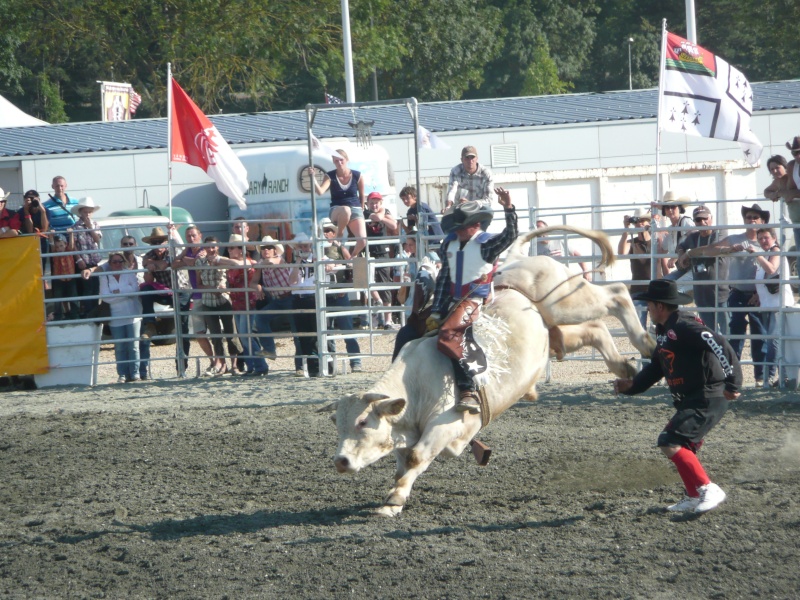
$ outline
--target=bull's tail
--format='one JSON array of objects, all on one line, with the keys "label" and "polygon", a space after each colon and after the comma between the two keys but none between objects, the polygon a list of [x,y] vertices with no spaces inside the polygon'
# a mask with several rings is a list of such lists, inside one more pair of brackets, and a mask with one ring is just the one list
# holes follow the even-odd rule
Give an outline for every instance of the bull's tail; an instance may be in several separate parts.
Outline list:
[{"label": "bull's tail", "polygon": [[532,230],[519,236],[511,246],[507,255],[506,264],[529,257],[528,253],[524,251],[525,245],[534,239],[545,235],[552,232],[567,232],[574,233],[591,240],[598,245],[601,251],[601,260],[598,266],[600,268],[613,265],[615,258],[614,252],[607,235],[603,232],[585,229],[569,225],[556,225]]}]

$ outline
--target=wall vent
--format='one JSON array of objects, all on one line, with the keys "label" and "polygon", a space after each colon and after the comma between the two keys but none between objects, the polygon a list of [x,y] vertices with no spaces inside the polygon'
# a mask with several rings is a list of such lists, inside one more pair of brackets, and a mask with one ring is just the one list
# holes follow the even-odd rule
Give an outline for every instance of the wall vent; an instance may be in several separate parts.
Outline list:
[{"label": "wall vent", "polygon": [[490,147],[491,155],[491,163],[492,167],[514,167],[519,166],[518,149],[518,144],[503,144],[499,145],[493,145]]}]

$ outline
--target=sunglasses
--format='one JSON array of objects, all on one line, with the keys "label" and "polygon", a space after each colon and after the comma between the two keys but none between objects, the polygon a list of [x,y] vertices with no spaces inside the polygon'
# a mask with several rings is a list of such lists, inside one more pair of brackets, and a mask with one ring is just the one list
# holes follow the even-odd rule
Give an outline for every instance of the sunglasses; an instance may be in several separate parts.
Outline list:
[{"label": "sunglasses", "polygon": [[130,242],[128,243],[122,243],[121,246],[124,247],[132,247],[136,245],[135,243]]},{"label": "sunglasses", "polygon": [[125,261],[123,260],[112,260],[111,259],[110,264],[124,264]]},{"label": "sunglasses", "polygon": [[699,217],[693,219],[695,223],[698,223],[708,221],[710,217]]},{"label": "sunglasses", "polygon": [[746,221],[747,220],[757,220],[761,218],[761,217],[762,216],[758,215],[749,214],[745,216]]}]

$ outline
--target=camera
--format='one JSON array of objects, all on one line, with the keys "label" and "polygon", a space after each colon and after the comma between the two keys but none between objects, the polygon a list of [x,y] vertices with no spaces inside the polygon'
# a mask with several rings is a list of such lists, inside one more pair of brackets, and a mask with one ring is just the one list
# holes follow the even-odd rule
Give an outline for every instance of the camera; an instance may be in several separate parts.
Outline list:
[{"label": "camera", "polygon": [[30,206],[30,208],[38,208],[40,205],[40,201],[37,199],[31,199]]},{"label": "camera", "polygon": [[640,221],[641,219],[637,217],[632,217],[629,215],[625,215],[624,218],[624,222],[627,224],[637,225]]}]

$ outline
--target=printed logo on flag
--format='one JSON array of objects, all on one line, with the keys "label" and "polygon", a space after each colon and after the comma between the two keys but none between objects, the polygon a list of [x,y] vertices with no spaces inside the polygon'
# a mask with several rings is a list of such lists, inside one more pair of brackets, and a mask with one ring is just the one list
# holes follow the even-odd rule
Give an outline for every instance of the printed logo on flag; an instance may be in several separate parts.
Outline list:
[{"label": "printed logo on flag", "polygon": [[739,70],[707,50],[674,34],[667,32],[659,116],[659,126],[661,130],[740,142],[746,160],[752,165],[756,164],[763,150],[763,146],[750,128],[753,100],[752,88],[746,78]]}]

